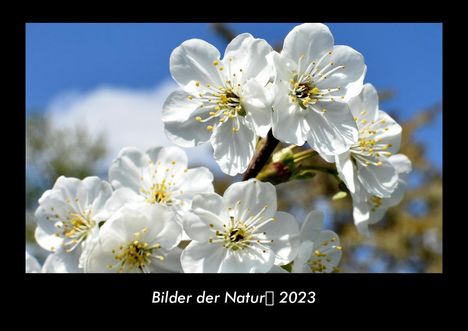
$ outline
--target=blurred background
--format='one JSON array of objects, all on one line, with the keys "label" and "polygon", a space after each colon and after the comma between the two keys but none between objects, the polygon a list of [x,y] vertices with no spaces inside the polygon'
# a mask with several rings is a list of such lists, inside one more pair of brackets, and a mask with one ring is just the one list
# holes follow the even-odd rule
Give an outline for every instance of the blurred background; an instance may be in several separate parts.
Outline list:
[{"label": "blurred background", "polygon": [[[57,177],[61,175],[83,178],[90,175],[98,175],[107,180],[107,167],[123,146],[134,146],[143,150],[156,145],[172,145],[165,136],[160,118],[163,101],[176,87],[169,73],[169,57],[173,49],[189,38],[201,38],[216,46],[222,54],[227,43],[237,34],[247,32],[264,39],[279,50],[286,35],[297,23],[260,23],[210,24],[206,23],[122,24],[49,24],[35,23],[26,25],[26,247],[41,262],[48,254],[34,243],[34,214],[38,199],[45,190],[52,187]],[[336,179],[325,174],[318,174],[313,178],[278,185],[279,209],[291,212],[300,220],[313,208],[325,212],[326,227],[338,233],[342,241],[344,256],[340,267],[343,272],[442,272],[442,24],[372,23],[326,23],[334,34],[336,44],[349,45],[363,54],[368,68],[365,82],[371,82],[379,91],[381,107],[404,126],[401,151],[413,161],[413,170],[409,178],[409,188],[401,204],[389,210],[381,222],[371,227],[372,238],[364,238],[357,233],[353,224],[351,198],[333,201],[331,197],[339,191]],[[206,165],[215,175],[215,188],[221,195],[227,186],[241,178],[224,175],[213,160],[209,143],[187,150],[191,166]]]}]

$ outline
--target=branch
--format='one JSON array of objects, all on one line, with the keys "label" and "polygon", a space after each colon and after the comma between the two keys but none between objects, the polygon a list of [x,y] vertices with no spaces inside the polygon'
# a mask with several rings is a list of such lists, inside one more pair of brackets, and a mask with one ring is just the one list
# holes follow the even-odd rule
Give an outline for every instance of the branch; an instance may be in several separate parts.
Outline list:
[{"label": "branch", "polygon": [[233,32],[226,24],[220,23],[212,23],[211,25],[215,31],[216,32],[221,35],[222,38],[228,43],[235,38],[235,34]]},{"label": "branch", "polygon": [[253,157],[250,162],[248,167],[245,173],[244,172],[243,181],[247,180],[251,178],[255,178],[265,165],[279,142],[272,134],[271,128],[267,136],[261,140],[260,145],[257,149]]}]

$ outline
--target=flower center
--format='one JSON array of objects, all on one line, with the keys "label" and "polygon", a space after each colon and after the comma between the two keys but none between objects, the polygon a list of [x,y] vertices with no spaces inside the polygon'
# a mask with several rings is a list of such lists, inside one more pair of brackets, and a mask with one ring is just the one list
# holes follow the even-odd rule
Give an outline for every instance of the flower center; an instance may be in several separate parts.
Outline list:
[{"label": "flower center", "polygon": [[[240,124],[238,119],[247,115],[245,108],[241,104],[240,96],[242,92],[241,84],[244,80],[243,77],[244,73],[242,67],[234,72],[231,67],[232,57],[228,61],[230,75],[229,79],[225,80],[223,86],[214,86],[209,83],[204,84],[196,80],[195,85],[199,91],[193,95],[188,96],[188,100],[193,100],[197,102],[201,102],[200,108],[205,109],[209,116],[204,118],[196,115],[195,120],[201,123],[208,123],[212,124],[206,127],[208,131],[213,131],[216,125],[213,120],[217,119],[220,124],[232,119],[237,119],[237,123],[232,129],[233,134],[238,132]],[[212,63],[219,71],[223,72],[224,68],[217,60]]]},{"label": "flower center", "polygon": [[125,270],[131,270],[138,269],[143,272],[146,272],[146,267],[151,264],[151,258],[154,257],[163,261],[164,257],[160,255],[154,255],[154,250],[161,248],[161,244],[157,243],[151,246],[145,241],[140,239],[142,233],[146,232],[148,228],[144,228],[142,231],[134,234],[135,240],[125,245],[122,245],[112,250],[112,253],[116,262],[113,266],[112,264],[107,265],[107,269],[112,269],[117,268],[119,272],[123,272]]},{"label": "flower center", "polygon": [[381,198],[377,196],[372,196],[370,201],[372,205],[371,211],[374,212],[381,206],[382,202],[382,198]]},{"label": "flower center", "polygon": [[223,233],[217,233],[217,237],[224,239],[224,246],[233,250],[244,249],[250,245],[249,240],[251,239],[252,235],[249,230],[247,226],[243,222],[234,220],[234,217],[231,216],[231,226]]},{"label": "flower center", "polygon": [[392,144],[383,144],[380,139],[376,137],[378,132],[373,128],[376,123],[375,120],[369,123],[364,119],[359,121],[356,116],[355,119],[358,124],[365,125],[364,127],[360,128],[359,134],[360,136],[358,141],[351,147],[352,157],[353,161],[361,164],[365,166],[372,165],[379,166],[383,165],[382,158],[387,157],[393,154],[386,150],[392,146]]},{"label": "flower center", "polygon": [[86,239],[91,229],[95,226],[96,222],[91,219],[91,211],[89,210],[83,215],[79,213],[70,213],[71,218],[68,222],[64,222],[62,228],[62,235],[71,240],[63,244],[73,246],[65,251],[69,252],[72,251],[79,243]]},{"label": "flower center", "polygon": [[326,272],[328,268],[331,268],[331,272],[339,272],[339,268],[331,265],[332,260],[329,256],[330,253],[337,250],[342,250],[341,246],[334,244],[338,238],[334,237],[329,240],[323,241],[319,246],[319,248],[314,251],[311,257],[307,263],[310,269],[314,273],[321,273]]},{"label": "flower center", "polygon": [[309,104],[315,104],[318,100],[320,94],[320,90],[316,87],[312,85],[310,81],[300,82],[302,83],[292,81],[291,95],[293,100],[303,109],[307,108]]},{"label": "flower center", "polygon": [[147,202],[152,204],[159,203],[157,204],[162,204],[171,205],[172,203],[170,193],[167,186],[165,182],[165,180],[164,179],[161,183],[155,184],[151,187],[149,197],[147,198]]}]

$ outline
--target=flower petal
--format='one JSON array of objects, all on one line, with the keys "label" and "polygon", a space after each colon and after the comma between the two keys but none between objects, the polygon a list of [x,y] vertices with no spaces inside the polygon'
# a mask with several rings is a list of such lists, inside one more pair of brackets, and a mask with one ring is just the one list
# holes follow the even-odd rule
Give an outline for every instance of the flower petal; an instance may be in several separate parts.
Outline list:
[{"label": "flower petal", "polygon": [[223,273],[264,273],[268,272],[272,268],[274,260],[274,254],[271,250],[267,250],[263,251],[254,249],[249,249],[233,251],[228,249],[224,260],[219,271]]},{"label": "flower petal", "polygon": [[55,222],[47,219],[48,215],[48,211],[42,206],[39,206],[35,214],[37,225],[35,232],[35,239],[38,244],[43,248],[49,251],[54,251],[62,244],[63,240],[62,238],[55,235],[58,232],[58,228],[55,227]]},{"label": "flower petal", "polygon": [[254,154],[255,151],[256,139],[253,128],[243,119],[236,118],[227,120],[216,128],[211,138],[211,143],[214,150],[214,157],[223,172],[229,175],[233,176],[246,170],[250,160]]},{"label": "flower petal", "polygon": [[214,178],[213,175],[209,169],[205,167],[200,167],[196,168],[188,169],[180,178],[174,190],[180,190],[183,192],[176,197],[179,199],[191,199],[195,194],[202,193],[209,193],[214,192],[213,181]]},{"label": "flower petal", "polygon": [[189,100],[189,94],[181,90],[176,90],[168,96],[163,106],[162,115],[162,120],[164,124],[165,133],[171,141],[180,146],[185,147],[191,147],[199,145],[209,140],[212,133],[206,129],[208,125],[214,125],[216,121],[215,118],[204,123],[200,123],[195,119],[199,116],[207,119],[211,110],[207,107],[203,107],[202,103],[197,101],[196,98]]},{"label": "flower petal", "polygon": [[387,150],[392,153],[397,153],[400,147],[402,129],[400,125],[391,117],[383,111],[379,110],[378,112],[377,121],[372,127],[373,130],[378,131],[375,135],[375,139],[379,139],[381,144],[390,144]]},{"label": "flower petal", "polygon": [[223,198],[224,205],[236,211],[237,215],[231,215],[236,219],[243,220],[247,220],[249,216],[254,216],[262,212],[262,219],[266,220],[275,214],[277,207],[276,189],[271,183],[265,182],[261,182],[255,179],[250,179],[249,181],[237,182],[228,187],[225,192]]},{"label": "flower petal", "polygon": [[359,127],[361,127],[364,119],[366,123],[370,123],[377,120],[378,114],[378,110],[379,104],[378,95],[376,89],[369,83],[364,85],[360,94],[355,96],[351,98],[348,102],[349,107]]},{"label": "flower petal", "polygon": [[273,113],[272,132],[275,138],[283,142],[300,146],[304,144],[308,137],[308,133],[311,129],[305,117],[306,114],[302,112],[300,107],[296,104],[290,102],[288,87],[285,82],[276,84],[276,97],[273,106],[274,111]]},{"label": "flower petal", "polygon": [[185,273],[217,273],[220,269],[228,250],[220,245],[200,243],[193,241],[182,251],[181,260],[182,267]]},{"label": "flower petal", "polygon": [[241,98],[241,102],[247,113],[246,119],[254,125],[256,135],[263,137],[266,136],[271,127],[272,117],[272,101],[265,87],[260,84],[257,80],[251,79],[243,86],[243,94]]},{"label": "flower petal", "polygon": [[389,161],[393,166],[396,169],[397,173],[401,174],[405,173],[406,174],[411,172],[412,170],[412,164],[411,162],[407,156],[403,154],[397,154],[389,157]]},{"label": "flower petal", "polygon": [[44,273],[82,273],[83,269],[79,268],[78,265],[79,256],[81,253],[81,251],[77,249],[72,252],[68,253],[62,248],[59,248],[56,252],[49,255],[46,259],[43,266],[42,271]]},{"label": "flower petal", "polygon": [[369,193],[376,196],[381,197],[390,197],[391,193],[395,190],[398,182],[398,175],[395,169],[388,160],[382,158],[382,165],[378,166],[372,165],[367,166],[359,165],[358,168],[358,176],[361,184],[365,189]]},{"label": "flower petal", "polygon": [[25,254],[25,261],[26,273],[40,273],[41,271],[41,267],[39,263],[36,258],[28,253],[28,251],[26,251]]},{"label": "flower petal", "polygon": [[[333,63],[333,65],[322,73],[324,78],[317,81],[316,86],[320,89],[335,88],[339,88],[341,89],[333,94],[337,96],[344,96],[345,100],[346,100],[360,93],[362,88],[362,82],[366,68],[362,54],[348,46],[338,45],[333,48],[333,52],[327,60],[328,63]],[[359,82],[359,86],[352,85],[356,82]],[[335,69],[340,66],[344,66],[345,68]]]},{"label": "flower petal", "polygon": [[319,23],[306,23],[295,27],[289,32],[284,41],[282,54],[297,62],[302,55],[303,57],[302,63],[304,63],[302,70],[303,70],[313,61],[317,61],[324,53],[332,50],[334,42],[333,37],[328,27]]},{"label": "flower petal", "polygon": [[112,186],[117,189],[122,187],[126,187],[136,192],[139,192],[140,185],[141,169],[147,165],[148,160],[147,156],[136,148],[130,147],[126,147],[121,150],[118,155],[109,168],[108,175],[109,180]]},{"label": "flower petal", "polygon": [[296,257],[299,246],[299,227],[296,219],[290,214],[283,212],[276,212],[274,217],[276,221],[271,221],[258,226],[258,230],[261,231],[266,232],[265,237],[266,238],[274,241],[268,245],[275,253],[275,264],[280,265],[284,265],[292,261]]},{"label": "flower petal", "polygon": [[108,199],[103,210],[100,214],[100,217],[105,220],[108,219],[121,208],[128,204],[144,202],[144,197],[138,194],[134,191],[126,187],[122,187],[114,191],[110,199]]},{"label": "flower petal", "polygon": [[234,38],[228,45],[225,52],[223,60],[228,75],[232,78],[234,73],[239,76],[241,84],[249,79],[254,78],[258,80],[260,84],[265,85],[273,74],[273,68],[270,68],[265,58],[273,49],[265,40],[254,38],[250,33],[243,33]]},{"label": "flower petal", "polygon": [[197,81],[204,85],[208,83],[217,86],[223,85],[223,81],[216,66],[214,65],[214,61],[219,61],[220,57],[219,51],[212,45],[200,39],[191,39],[184,42],[173,51],[170,57],[170,71],[174,79],[186,92],[193,93],[199,89],[195,86]]},{"label": "flower petal", "polygon": [[365,202],[358,202],[353,201],[353,215],[354,223],[358,231],[359,232],[363,235],[367,237],[371,236],[370,235],[368,228],[368,224],[370,216],[370,209],[368,203],[364,201]]},{"label": "flower petal", "polygon": [[301,227],[300,233],[300,237],[301,241],[312,241],[312,242],[316,241],[323,227],[323,222],[324,216],[323,212],[319,211],[311,210],[307,215],[304,222]]},{"label": "flower petal", "polygon": [[176,247],[168,252],[163,251],[161,255],[164,256],[164,261],[157,258],[152,257],[151,263],[148,267],[149,271],[153,273],[179,273],[183,272],[180,260],[181,255],[182,251],[180,248]]},{"label": "flower petal", "polygon": [[350,148],[350,146],[358,140],[358,131],[352,115],[346,103],[334,102],[322,103],[320,102],[307,108],[307,115],[306,119],[310,128],[308,135],[308,142],[315,150],[321,154],[325,154],[330,155],[343,153]]}]

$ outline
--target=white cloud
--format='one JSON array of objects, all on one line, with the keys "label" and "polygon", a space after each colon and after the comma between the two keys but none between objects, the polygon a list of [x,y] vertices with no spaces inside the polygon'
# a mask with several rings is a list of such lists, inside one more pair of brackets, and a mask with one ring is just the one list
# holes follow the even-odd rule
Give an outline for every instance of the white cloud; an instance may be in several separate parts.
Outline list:
[{"label": "white cloud", "polygon": [[[142,150],[159,145],[165,146],[173,144],[169,141],[164,132],[161,117],[162,106],[167,96],[176,89],[176,84],[171,81],[161,84],[153,89],[134,89],[104,86],[85,93],[71,92],[63,93],[53,100],[48,109],[54,124],[60,127],[71,127],[77,125],[86,126],[91,134],[98,134],[102,132],[106,135],[109,151],[105,162],[107,167],[115,157],[120,149],[127,146],[133,146]],[[205,165],[213,171],[219,171],[219,167],[214,161],[209,143],[197,147],[186,149],[190,165]]]}]

